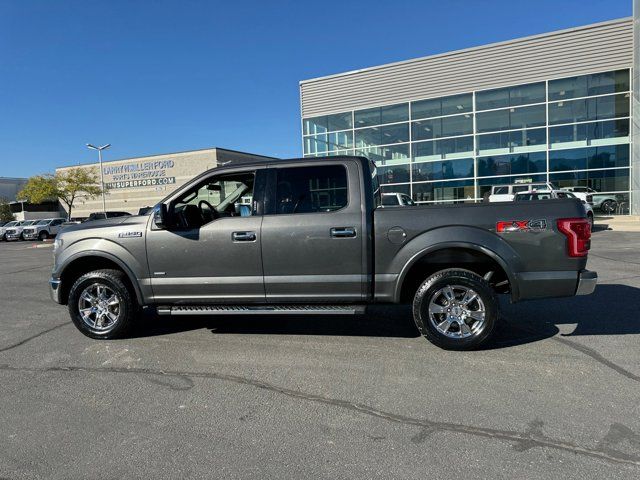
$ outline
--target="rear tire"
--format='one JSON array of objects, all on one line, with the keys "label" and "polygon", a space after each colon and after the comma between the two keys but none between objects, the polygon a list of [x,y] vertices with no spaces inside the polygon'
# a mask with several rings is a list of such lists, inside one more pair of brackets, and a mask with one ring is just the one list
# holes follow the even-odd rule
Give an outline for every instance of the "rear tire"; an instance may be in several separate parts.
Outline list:
[{"label": "rear tire", "polygon": [[498,304],[496,296],[489,283],[480,276],[468,270],[456,269],[447,269],[435,273],[426,279],[417,290],[413,302],[413,317],[419,331],[432,343],[444,349],[453,350],[469,350],[477,348],[489,338],[493,331],[498,315]]},{"label": "rear tire", "polygon": [[79,277],[70,289],[68,301],[68,307],[71,318],[78,329],[86,336],[96,339],[111,339],[125,336],[132,326],[137,308],[135,297],[128,287],[124,272],[111,269],[103,269],[90,272]]}]

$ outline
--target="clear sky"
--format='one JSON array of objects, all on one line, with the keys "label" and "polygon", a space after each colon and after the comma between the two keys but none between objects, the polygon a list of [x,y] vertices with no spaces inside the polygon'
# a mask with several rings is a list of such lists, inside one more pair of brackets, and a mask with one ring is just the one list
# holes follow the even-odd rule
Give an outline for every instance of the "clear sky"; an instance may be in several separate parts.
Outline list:
[{"label": "clear sky", "polygon": [[97,152],[86,150],[85,143],[112,143],[105,160],[218,146],[280,157],[301,156],[299,80],[632,15],[632,0],[528,0],[306,1],[130,1],[0,0],[0,176],[25,176],[52,171],[57,166],[94,161]]}]

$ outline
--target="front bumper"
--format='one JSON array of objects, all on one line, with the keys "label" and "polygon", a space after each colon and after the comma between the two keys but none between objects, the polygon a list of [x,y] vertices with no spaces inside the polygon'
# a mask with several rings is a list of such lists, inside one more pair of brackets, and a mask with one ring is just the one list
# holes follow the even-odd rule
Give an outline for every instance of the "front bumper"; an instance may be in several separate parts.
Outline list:
[{"label": "front bumper", "polygon": [[24,239],[29,240],[33,240],[38,238],[38,236],[35,232],[33,233],[23,233],[23,235]]},{"label": "front bumper", "polygon": [[6,238],[8,241],[12,241],[19,240],[21,236],[21,234],[8,234],[7,233]]},{"label": "front bumper", "polygon": [[586,270],[584,270],[579,273],[578,280],[578,284],[576,292],[576,295],[588,295],[593,293],[596,287],[597,281],[597,272]]},{"label": "front bumper", "polygon": [[60,291],[61,280],[53,277],[49,280],[50,293],[51,299],[55,302],[59,304],[61,304]]}]

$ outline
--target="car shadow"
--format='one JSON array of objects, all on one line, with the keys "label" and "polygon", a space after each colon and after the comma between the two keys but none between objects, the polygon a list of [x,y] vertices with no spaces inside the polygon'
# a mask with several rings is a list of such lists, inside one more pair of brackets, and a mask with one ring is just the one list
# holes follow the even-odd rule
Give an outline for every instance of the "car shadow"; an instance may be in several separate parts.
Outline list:
[{"label": "car shadow", "polygon": [[[623,335],[640,333],[640,318],[637,313],[640,302],[640,289],[626,285],[608,284],[598,286],[592,295],[586,296],[530,301],[510,305],[506,297],[501,300],[501,317],[491,340],[483,346],[483,350],[510,347],[535,342],[555,336],[560,333],[559,325],[576,325],[572,332],[560,336],[571,337],[586,335]],[[374,305],[368,308],[366,315],[354,316],[293,315],[241,316],[186,316],[177,318],[159,316],[151,311],[144,313],[133,332],[133,337],[147,337],[172,334],[205,328],[216,334],[287,335],[365,336],[399,338],[417,338],[419,334],[412,320],[410,307],[405,305]]]}]

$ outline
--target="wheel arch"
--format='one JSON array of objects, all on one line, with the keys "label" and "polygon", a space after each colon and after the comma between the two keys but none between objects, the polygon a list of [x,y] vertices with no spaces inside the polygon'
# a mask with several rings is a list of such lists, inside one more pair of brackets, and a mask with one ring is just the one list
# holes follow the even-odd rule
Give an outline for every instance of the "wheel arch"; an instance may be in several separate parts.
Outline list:
[{"label": "wheel arch", "polygon": [[[445,241],[421,249],[415,253],[403,267],[397,279],[394,292],[394,303],[400,303],[406,300],[408,295],[420,286],[416,284],[416,277],[424,279],[430,274],[441,269],[452,268],[459,268],[463,269],[470,264],[485,265],[490,266],[497,270],[498,276],[503,275],[508,282],[511,298],[515,299],[519,298],[518,284],[513,270],[501,255],[483,245],[465,241]],[[446,262],[440,261],[457,253],[465,253],[469,254],[460,258],[458,267],[455,262]],[[433,266],[431,270],[423,268],[427,265]],[[473,267],[468,269],[474,271]]]},{"label": "wheel arch", "polygon": [[73,284],[79,277],[91,271],[103,269],[113,269],[122,271],[125,275],[128,285],[134,294],[139,305],[144,303],[142,293],[136,277],[129,267],[119,258],[107,252],[97,251],[89,251],[73,255],[68,258],[60,271],[59,276],[61,281],[60,290],[61,303],[66,304],[68,300],[70,290]]}]

